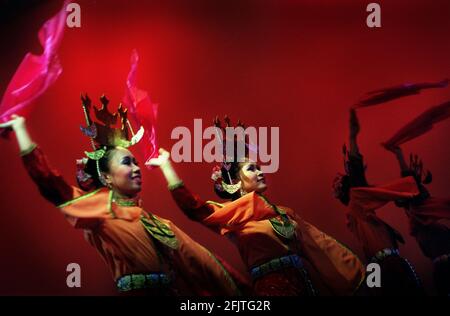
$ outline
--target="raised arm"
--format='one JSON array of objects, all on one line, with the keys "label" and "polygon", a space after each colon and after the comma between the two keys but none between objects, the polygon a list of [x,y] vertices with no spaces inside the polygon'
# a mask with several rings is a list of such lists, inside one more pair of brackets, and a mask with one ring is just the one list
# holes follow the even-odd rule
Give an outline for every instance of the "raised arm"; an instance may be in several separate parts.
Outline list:
[{"label": "raised arm", "polygon": [[350,110],[349,132],[349,144],[350,146],[349,155],[353,156],[357,156],[360,155],[359,148],[357,142],[357,135],[359,134],[360,128],[359,122],[358,118],[354,109]]},{"label": "raised arm", "polygon": [[171,164],[169,152],[161,148],[159,151],[159,157],[150,160],[150,165],[160,167],[161,170],[167,182],[169,190],[171,191],[172,196],[179,207],[190,219],[201,222],[207,217],[214,212],[214,205],[210,204],[202,200],[196,195],[191,192],[185,187],[183,182],[179,177]]},{"label": "raised arm", "polygon": [[177,186],[181,184],[182,182],[181,180],[174,169],[171,164],[169,152],[162,148],[160,148],[159,151],[159,156],[156,158],[152,158],[149,163],[149,165],[157,167],[159,167],[163,173],[169,187],[169,188]]},{"label": "raised arm", "polygon": [[348,154],[347,170],[349,175],[350,183],[350,187],[360,187],[369,186],[365,176],[365,169],[363,157],[359,150],[357,140],[357,136],[360,131],[360,126],[358,118],[355,110],[351,108],[350,112],[349,129],[349,144],[350,146]]},{"label": "raised arm", "polygon": [[[430,193],[424,184],[429,184],[432,180],[432,176],[430,171],[424,172],[422,162],[417,155],[410,155],[410,165],[408,165],[404,157],[402,149],[398,146],[394,147],[390,147],[384,144],[383,145],[385,148],[395,154],[400,166],[401,172],[401,177],[406,177],[410,176],[414,178],[417,184],[420,194],[409,200],[410,203],[417,205],[421,204],[422,202],[430,197]],[[402,201],[398,201],[396,204],[403,207],[405,205]]]},{"label": "raised arm", "polygon": [[400,167],[402,177],[403,176],[407,176],[412,175],[404,157],[403,151],[402,150],[399,146],[393,147],[389,147],[385,146],[385,147],[387,150],[392,152],[395,156],[396,157]]},{"label": "raised arm", "polygon": [[21,154],[25,154],[33,150],[36,145],[33,142],[30,137],[26,128],[25,119],[26,118],[15,115],[11,115],[11,120],[5,123],[0,124],[0,128],[10,129],[14,131],[15,133]]},{"label": "raised arm", "polygon": [[0,128],[10,129],[14,131],[17,140],[24,165],[28,173],[37,186],[42,195],[49,201],[55,205],[59,205],[73,198],[73,188],[65,182],[61,175],[50,167],[48,162],[45,156],[38,146],[33,142],[27,131],[24,118],[13,114],[10,121],[0,124]]}]

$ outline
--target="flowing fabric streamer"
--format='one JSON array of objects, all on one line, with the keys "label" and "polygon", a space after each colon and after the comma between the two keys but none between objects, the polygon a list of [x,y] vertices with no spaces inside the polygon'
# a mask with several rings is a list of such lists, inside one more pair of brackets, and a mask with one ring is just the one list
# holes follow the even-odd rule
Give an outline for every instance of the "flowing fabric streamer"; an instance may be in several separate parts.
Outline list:
[{"label": "flowing fabric streamer", "polygon": [[407,124],[396,133],[388,140],[381,145],[388,149],[398,147],[406,142],[418,137],[426,133],[432,129],[434,125],[450,117],[450,101],[433,107],[427,110]]},{"label": "flowing fabric streamer", "polygon": [[376,90],[369,92],[357,103],[352,108],[359,108],[373,106],[393,100],[399,98],[411,95],[418,94],[424,89],[437,88],[443,88],[448,86],[450,80],[446,79],[441,81],[432,83],[427,83],[405,84],[397,86]]},{"label": "flowing fabric streamer", "polygon": [[150,98],[147,92],[138,88],[136,83],[137,79],[137,70],[139,58],[137,51],[133,50],[131,57],[131,67],[127,78],[125,95],[123,99],[124,104],[126,105],[134,119],[140,126],[144,128],[144,134],[141,141],[135,146],[139,147],[145,156],[147,168],[151,169],[152,167],[147,163],[150,159],[158,156],[156,136],[156,121],[158,106],[157,104],[151,102]]},{"label": "flowing fabric streamer", "polygon": [[57,55],[57,51],[62,39],[67,16],[66,7],[69,1],[65,1],[61,10],[44,24],[39,31],[38,35],[40,43],[44,49],[42,55],[35,55],[27,53],[12,78],[4,94],[0,104],[0,122],[4,122],[10,119],[11,114],[16,114],[27,117],[31,111],[34,100],[44,93],[56,80],[62,72],[62,68]]}]

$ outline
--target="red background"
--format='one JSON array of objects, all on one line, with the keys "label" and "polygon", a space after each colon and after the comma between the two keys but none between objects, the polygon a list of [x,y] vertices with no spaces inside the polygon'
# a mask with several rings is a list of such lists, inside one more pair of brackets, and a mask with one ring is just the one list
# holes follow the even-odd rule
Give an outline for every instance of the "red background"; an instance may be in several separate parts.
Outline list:
[{"label": "red background", "polygon": [[[363,92],[400,83],[440,80],[450,75],[449,1],[378,1],[382,8],[382,28],[370,29],[365,25],[367,1],[331,1],[88,1],[78,0],[81,7],[81,28],[66,29],[59,53],[63,68],[61,77],[36,103],[35,109],[27,122],[32,138],[45,150],[53,165],[74,184],[75,161],[90,146],[78,129],[84,123],[79,98],[80,92],[88,92],[95,101],[104,92],[115,106],[122,99],[131,50],[136,47],[140,55],[139,86],[149,91],[153,101],[159,104],[158,137],[161,146],[171,148],[170,132],[177,126],[193,127],[193,118],[200,118],[209,123],[216,114],[227,114],[252,126],[280,126],[280,169],[269,177],[268,197],[276,203],[292,207],[306,219],[361,253],[359,246],[345,226],[344,207],[331,196],[331,182],[336,172],[342,170],[341,146],[348,138],[348,108]],[[15,141],[1,140],[0,189],[0,294],[76,295],[115,294],[114,284],[99,255],[83,239],[82,232],[70,227],[56,209],[42,198],[22,167]],[[398,177],[399,171],[393,156],[378,146],[401,126],[431,106],[450,99],[449,88],[431,91],[358,112],[361,123],[360,146],[368,164],[368,179],[372,184]],[[0,90],[1,94],[27,50],[40,53],[37,32],[42,23],[60,8],[62,1],[2,1]],[[143,197],[148,210],[172,220],[193,237],[243,270],[237,251],[229,241],[188,220],[177,208],[170,196],[161,173],[156,170],[144,173]],[[445,122],[426,135],[407,144],[404,149],[420,154],[435,178],[429,189],[436,196],[448,195],[450,145],[448,141],[449,123]],[[406,217],[402,210],[388,205],[378,214],[403,233],[407,243],[401,249],[402,254],[414,263],[428,290],[432,293],[431,264],[421,253],[414,239],[409,236]],[[187,185],[206,199],[215,199],[210,178],[211,165],[204,163],[182,163],[175,166]],[[66,265],[72,262],[81,264],[82,288],[72,289],[66,286]]]}]

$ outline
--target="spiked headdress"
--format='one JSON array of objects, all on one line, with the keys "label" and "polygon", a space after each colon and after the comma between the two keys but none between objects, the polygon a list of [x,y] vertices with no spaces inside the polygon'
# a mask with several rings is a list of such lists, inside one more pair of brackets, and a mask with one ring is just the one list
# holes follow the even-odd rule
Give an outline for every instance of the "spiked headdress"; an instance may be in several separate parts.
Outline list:
[{"label": "spiked headdress", "polygon": [[[245,149],[244,156],[248,158],[249,149],[248,138],[244,136],[245,139],[239,140],[236,134],[233,139],[229,139],[225,136],[227,135],[226,130],[227,127],[233,127],[229,118],[225,115],[224,119],[225,125],[224,127],[217,116],[214,120],[214,125],[216,129],[218,139],[223,147],[223,159],[221,164],[214,167],[211,178],[214,182],[216,189],[221,192],[226,192],[231,195],[237,192],[241,187],[240,181],[234,183],[230,173],[232,166],[243,158],[238,156],[238,150],[239,142],[243,142]],[[227,143],[232,142],[234,149],[234,154],[232,158],[227,155]],[[245,126],[238,119],[237,126],[245,129]],[[223,180],[225,176],[229,183]]]},{"label": "spiked headdress", "polygon": [[[82,105],[84,111],[87,127],[80,126],[82,133],[91,138],[91,144],[94,151],[90,152],[85,152],[86,156],[91,159],[96,161],[98,176],[103,185],[107,185],[100,171],[99,161],[105,154],[108,147],[114,147],[119,146],[127,148],[139,142],[143,135],[144,131],[143,127],[135,134],[131,125],[127,117],[127,109],[120,103],[116,113],[111,113],[108,109],[109,101],[105,95],[100,96],[100,101],[102,105],[100,108],[93,106],[89,97],[86,93],[85,96],[81,95]],[[92,108],[95,114],[96,122],[92,117]]]}]

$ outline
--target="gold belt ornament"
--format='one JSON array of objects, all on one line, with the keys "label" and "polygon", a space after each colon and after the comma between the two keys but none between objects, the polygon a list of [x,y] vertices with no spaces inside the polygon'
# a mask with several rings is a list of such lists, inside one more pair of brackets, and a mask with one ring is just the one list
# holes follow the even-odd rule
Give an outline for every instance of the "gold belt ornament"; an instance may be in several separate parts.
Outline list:
[{"label": "gold belt ornament", "polygon": [[150,218],[141,217],[141,222],[146,230],[153,238],[157,240],[164,245],[172,249],[178,249],[179,243],[174,233],[169,226],[163,223],[154,216],[150,214]]}]

